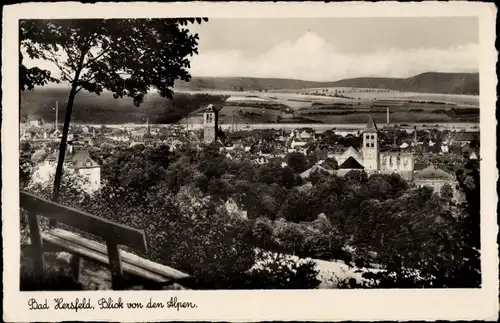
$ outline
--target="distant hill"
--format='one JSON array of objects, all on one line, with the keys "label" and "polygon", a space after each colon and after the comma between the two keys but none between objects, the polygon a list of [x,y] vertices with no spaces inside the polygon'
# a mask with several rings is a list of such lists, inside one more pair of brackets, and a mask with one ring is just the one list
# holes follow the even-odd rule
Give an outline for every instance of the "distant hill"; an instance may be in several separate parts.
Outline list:
[{"label": "distant hill", "polygon": [[332,87],[350,87],[373,88],[380,88],[410,92],[427,93],[458,94],[468,94],[479,95],[479,73],[433,73],[429,72],[408,78],[356,78],[343,80],[331,83]]},{"label": "distant hill", "polygon": [[322,88],[327,87],[346,87],[369,88],[379,88],[411,92],[424,93],[463,94],[479,95],[479,73],[445,73],[429,72],[406,78],[381,78],[373,77],[346,79],[338,81],[328,82],[322,82],[277,78],[226,77],[193,77],[190,82],[177,82],[176,87],[184,89],[190,89],[194,90],[205,89],[236,91],[240,90],[249,91],[291,89]]}]

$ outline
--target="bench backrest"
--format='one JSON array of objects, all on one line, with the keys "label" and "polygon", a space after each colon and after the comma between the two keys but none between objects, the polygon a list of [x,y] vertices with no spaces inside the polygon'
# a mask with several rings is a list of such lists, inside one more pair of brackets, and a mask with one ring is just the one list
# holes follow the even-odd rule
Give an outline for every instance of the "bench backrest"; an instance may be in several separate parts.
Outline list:
[{"label": "bench backrest", "polygon": [[123,245],[139,251],[145,252],[147,248],[144,231],[132,228],[131,227],[98,217],[86,212],[70,207],[59,204],[25,191],[20,191],[20,203],[21,207],[27,210],[30,215],[34,213],[67,225],[103,238],[108,242],[112,242],[118,245]]}]

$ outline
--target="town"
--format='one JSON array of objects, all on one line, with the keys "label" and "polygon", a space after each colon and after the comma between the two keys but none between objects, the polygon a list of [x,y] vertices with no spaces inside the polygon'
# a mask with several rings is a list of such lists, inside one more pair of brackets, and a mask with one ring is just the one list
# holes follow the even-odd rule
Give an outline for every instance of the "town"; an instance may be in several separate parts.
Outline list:
[{"label": "town", "polygon": [[[172,289],[221,290],[389,288],[476,288],[481,286],[480,206],[480,164],[486,153],[480,146],[480,113],[478,61],[476,56],[454,54],[478,43],[477,37],[464,41],[451,53],[435,44],[448,40],[449,21],[439,18],[400,29],[394,20],[365,20],[373,27],[360,29],[359,20],[326,19],[322,28],[316,28],[319,19],[291,19],[273,20],[279,27],[273,34],[251,19],[246,21],[202,18],[115,19],[29,20],[20,21],[19,168],[21,255],[20,290],[153,290]],[[442,58],[433,61],[414,54],[417,47]],[[461,16],[456,26],[478,24]],[[435,24],[425,37],[409,37]],[[416,42],[416,47],[396,40],[405,38]],[[427,40],[442,31],[441,41]],[[240,41],[246,33],[250,47]],[[262,43],[262,34],[271,38]]]},{"label": "town", "polygon": [[[309,169],[302,169],[300,175],[305,181],[314,170],[342,176],[352,170],[363,170],[369,174],[380,173],[397,173],[407,180],[419,185],[430,185],[438,194],[446,183],[454,190],[454,198],[460,199],[454,174],[457,168],[467,160],[474,162],[479,166],[479,132],[460,130],[439,130],[430,126],[424,129],[406,128],[388,123],[378,127],[371,116],[367,114],[367,124],[365,129],[347,131],[342,129],[339,134],[332,130],[317,131],[309,127],[293,129],[275,129],[223,131],[221,126],[216,123],[217,108],[211,105],[206,108],[203,114],[204,123],[200,129],[193,130],[183,125],[168,125],[158,126],[153,124],[112,126],[72,125],[68,137],[69,148],[66,155],[68,168],[79,170],[80,174],[89,178],[87,190],[92,191],[100,188],[101,176],[98,154],[103,150],[110,150],[131,147],[155,147],[164,145],[173,151],[185,145],[191,145],[199,149],[208,144],[215,144],[223,155],[229,159],[248,159],[257,164],[278,163],[283,167],[287,166],[290,158],[302,158],[308,161]],[[50,175],[54,173],[57,160],[57,149],[61,136],[60,125],[46,123],[39,118],[21,125],[21,143],[27,143],[35,150],[36,170],[34,177],[42,182],[47,181]]]}]

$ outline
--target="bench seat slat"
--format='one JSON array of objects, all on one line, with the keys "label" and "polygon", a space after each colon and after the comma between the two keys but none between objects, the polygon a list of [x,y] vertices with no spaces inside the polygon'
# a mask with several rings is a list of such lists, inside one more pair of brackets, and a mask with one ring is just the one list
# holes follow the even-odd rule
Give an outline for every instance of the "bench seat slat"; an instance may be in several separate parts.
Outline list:
[{"label": "bench seat slat", "polygon": [[[109,261],[105,245],[84,238],[77,234],[60,229],[55,229],[42,234],[44,242],[59,246],[71,253],[75,253],[82,256],[100,262],[109,267]],[[178,279],[188,277],[188,275],[163,265],[157,264],[127,252],[120,250],[120,255],[122,258],[122,266],[124,271],[143,278],[159,283],[166,283],[174,279]],[[161,267],[165,267],[168,269],[161,272]],[[151,262],[153,266],[149,266]]]},{"label": "bench seat slat", "polygon": [[[180,279],[189,277],[189,275],[175,269],[143,258],[120,249],[120,255],[123,262],[132,263],[138,267],[151,271],[160,275],[169,277],[175,279]],[[104,254],[107,254],[106,246],[100,243],[87,239],[76,233],[61,229],[54,229],[47,232],[48,234],[73,242]]]},{"label": "bench seat slat", "polygon": [[147,251],[144,232],[140,230],[102,218],[74,208],[59,204],[28,192],[20,191],[20,205],[24,208],[29,211],[75,228],[104,238],[112,235],[117,244],[124,245],[143,252]]}]

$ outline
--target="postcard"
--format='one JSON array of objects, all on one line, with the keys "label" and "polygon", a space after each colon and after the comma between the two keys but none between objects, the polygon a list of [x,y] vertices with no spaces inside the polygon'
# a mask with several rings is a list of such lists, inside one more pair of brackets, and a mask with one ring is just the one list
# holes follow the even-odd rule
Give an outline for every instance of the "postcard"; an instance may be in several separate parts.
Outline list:
[{"label": "postcard", "polygon": [[256,322],[261,321],[425,320],[498,320],[497,172],[496,165],[496,94],[495,5],[463,2],[379,3],[104,3],[23,3],[5,7],[2,40],[2,175],[3,180],[2,201],[4,260],[4,320],[12,322],[103,321],[115,322],[194,321]]}]

